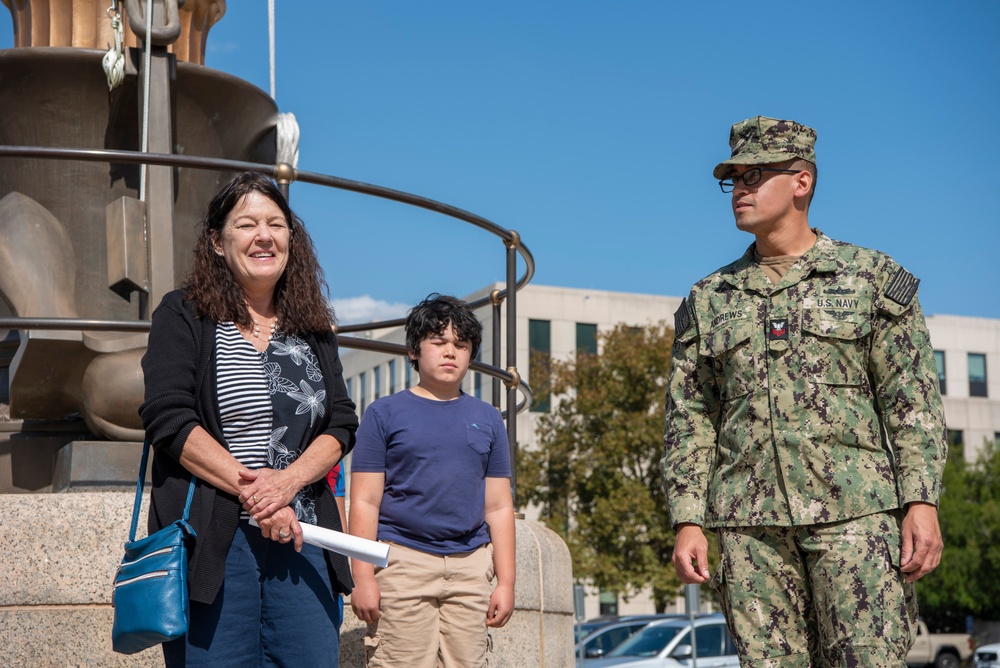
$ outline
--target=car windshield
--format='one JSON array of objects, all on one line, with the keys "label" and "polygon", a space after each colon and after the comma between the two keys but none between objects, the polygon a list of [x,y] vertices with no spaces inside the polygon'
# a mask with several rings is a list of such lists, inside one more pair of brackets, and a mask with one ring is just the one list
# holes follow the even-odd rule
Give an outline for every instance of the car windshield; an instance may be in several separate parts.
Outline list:
[{"label": "car windshield", "polygon": [[670,625],[655,625],[645,627],[612,651],[608,656],[615,657],[623,656],[634,657],[648,657],[655,656],[665,648],[669,642],[686,628]]}]

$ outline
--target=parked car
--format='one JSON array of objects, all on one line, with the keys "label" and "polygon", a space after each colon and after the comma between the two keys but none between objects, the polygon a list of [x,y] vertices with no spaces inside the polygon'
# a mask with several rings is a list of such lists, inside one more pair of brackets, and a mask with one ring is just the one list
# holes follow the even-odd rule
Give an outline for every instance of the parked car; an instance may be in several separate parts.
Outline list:
[{"label": "parked car", "polygon": [[647,622],[659,619],[683,617],[685,615],[674,613],[663,613],[661,614],[644,614],[624,615],[620,616],[616,615],[593,618],[574,625],[574,645],[578,645],[585,637],[602,628],[620,622],[631,622],[643,620]]},{"label": "parked car", "polygon": [[[605,656],[612,650],[639,630],[654,620],[650,619],[638,619],[631,621],[620,621],[604,625],[595,630],[578,642],[575,648],[575,655],[578,665],[591,666],[590,659],[597,659]],[[583,665],[580,662],[581,655],[584,659]]]},{"label": "parked car", "polygon": [[944,634],[930,633],[926,623],[919,618],[916,640],[906,658],[907,665],[912,667],[955,668],[965,664],[973,655],[974,641],[971,635],[963,633],[952,633]]},{"label": "parked car", "polygon": [[612,619],[607,619],[589,620],[584,622],[578,623],[574,625],[574,645],[577,645],[581,640],[595,631],[603,627],[616,622],[619,619],[616,617]]},{"label": "parked car", "polygon": [[630,668],[683,668],[682,660],[688,665],[697,648],[697,665],[701,668],[739,668],[739,659],[722,614],[703,615],[694,620],[694,633],[692,638],[692,622],[684,617],[651,622],[615,648],[604,658],[586,662],[586,668],[608,668],[622,666]]},{"label": "parked car", "polygon": [[974,668],[1000,668],[1000,644],[989,644],[977,648],[974,653]]}]

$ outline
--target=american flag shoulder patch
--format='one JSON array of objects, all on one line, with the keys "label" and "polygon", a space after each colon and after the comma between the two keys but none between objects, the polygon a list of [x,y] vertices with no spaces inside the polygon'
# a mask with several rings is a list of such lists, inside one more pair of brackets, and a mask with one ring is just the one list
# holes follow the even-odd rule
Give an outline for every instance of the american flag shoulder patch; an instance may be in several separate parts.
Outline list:
[{"label": "american flag shoulder patch", "polygon": [[674,325],[675,337],[681,335],[688,329],[691,324],[691,319],[688,307],[688,302],[687,298],[684,298],[674,315]]},{"label": "american flag shoulder patch", "polygon": [[885,297],[903,306],[909,305],[917,291],[920,281],[906,270],[900,267],[889,281],[884,293]]}]

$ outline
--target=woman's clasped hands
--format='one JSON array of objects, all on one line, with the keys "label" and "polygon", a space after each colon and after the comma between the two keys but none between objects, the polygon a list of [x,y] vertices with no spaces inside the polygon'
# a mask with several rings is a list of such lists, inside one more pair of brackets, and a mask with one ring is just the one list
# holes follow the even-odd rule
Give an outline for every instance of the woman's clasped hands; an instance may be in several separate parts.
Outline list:
[{"label": "woman's clasped hands", "polygon": [[294,542],[295,551],[301,551],[302,543],[302,531],[291,504],[301,486],[287,470],[261,469],[238,471],[242,490],[239,496],[241,505],[259,526],[264,537],[280,543]]}]

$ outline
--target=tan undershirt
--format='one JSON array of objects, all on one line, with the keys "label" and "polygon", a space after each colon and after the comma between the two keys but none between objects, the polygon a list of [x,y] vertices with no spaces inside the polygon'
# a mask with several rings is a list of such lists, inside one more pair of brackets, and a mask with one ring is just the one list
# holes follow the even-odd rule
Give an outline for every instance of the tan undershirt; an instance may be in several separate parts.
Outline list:
[{"label": "tan undershirt", "polygon": [[754,260],[761,268],[769,280],[773,284],[777,284],[784,275],[799,258],[801,256],[793,256],[789,255],[783,256],[765,257],[760,255],[755,248],[754,251]]}]

